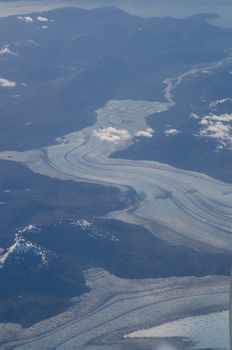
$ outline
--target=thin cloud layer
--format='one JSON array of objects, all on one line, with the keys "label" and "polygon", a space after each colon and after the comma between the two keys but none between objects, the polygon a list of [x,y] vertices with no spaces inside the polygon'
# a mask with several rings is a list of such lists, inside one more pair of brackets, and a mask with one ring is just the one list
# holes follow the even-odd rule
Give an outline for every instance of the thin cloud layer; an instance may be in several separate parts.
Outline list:
[{"label": "thin cloud layer", "polygon": [[7,88],[14,88],[16,86],[16,82],[12,81],[2,78],[0,78],[0,87]]}]

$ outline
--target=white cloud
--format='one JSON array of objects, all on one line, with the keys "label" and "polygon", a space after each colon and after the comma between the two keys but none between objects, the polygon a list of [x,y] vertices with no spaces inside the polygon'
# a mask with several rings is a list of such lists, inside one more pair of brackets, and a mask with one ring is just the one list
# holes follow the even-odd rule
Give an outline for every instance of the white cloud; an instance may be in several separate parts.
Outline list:
[{"label": "white cloud", "polygon": [[218,145],[216,148],[217,151],[220,151],[224,149],[224,145]]},{"label": "white cloud", "polygon": [[0,56],[4,56],[13,55],[15,54],[10,50],[8,46],[3,47],[5,48],[0,48]]},{"label": "white cloud", "polygon": [[209,122],[209,120],[205,118],[204,118],[198,122],[200,123],[198,124],[203,125],[207,125]]},{"label": "white cloud", "polygon": [[231,131],[232,133],[232,128],[230,125],[226,125],[221,122],[214,122],[216,123],[209,122],[207,125],[207,127],[201,130],[200,133],[201,136],[205,136],[218,139],[218,140],[231,141],[232,141],[232,136]]},{"label": "white cloud", "polygon": [[206,116],[202,119],[200,123],[203,124],[206,122],[206,123],[210,121],[215,121],[228,122],[232,121],[232,114],[230,114],[226,113],[226,114],[219,115],[215,115],[211,114],[207,116]]},{"label": "white cloud", "polygon": [[151,128],[147,128],[146,130],[142,130],[135,133],[135,136],[138,137],[152,138],[155,131]]},{"label": "white cloud", "polygon": [[42,29],[47,29],[49,27],[46,25],[41,26]]},{"label": "white cloud", "polygon": [[14,88],[16,85],[17,84],[13,81],[8,80],[3,78],[0,78],[0,87],[9,88]]},{"label": "white cloud", "polygon": [[24,125],[27,127],[32,125],[32,122],[30,121],[26,121]]},{"label": "white cloud", "polygon": [[17,18],[22,21],[26,23],[32,23],[33,22],[33,18],[29,16],[18,16]]},{"label": "white cloud", "polygon": [[126,129],[119,129],[112,127],[107,127],[109,128],[97,129],[99,130],[94,130],[93,133],[96,137],[102,141],[104,141],[116,143],[122,142],[130,139],[132,137]]},{"label": "white cloud", "polygon": [[191,113],[189,117],[193,119],[199,119],[200,118],[197,114],[193,113]]},{"label": "white cloud", "polygon": [[[214,115],[211,115],[213,114],[203,117],[199,123],[203,128],[199,131],[199,136],[204,137],[217,139],[219,143],[225,147],[227,146],[232,147],[232,125],[231,127],[230,123],[232,120],[232,114]],[[217,149],[219,149],[218,146]]]},{"label": "white cloud", "polygon": [[172,128],[170,129],[168,129],[164,131],[164,135],[167,136],[174,136],[181,133],[179,130]]},{"label": "white cloud", "polygon": [[38,16],[37,19],[39,22],[48,22],[49,21],[48,18],[42,16]]},{"label": "white cloud", "polygon": [[217,107],[215,106],[219,105],[223,104],[232,100],[231,98],[223,98],[225,99],[221,99],[211,102],[210,103],[210,107]]}]

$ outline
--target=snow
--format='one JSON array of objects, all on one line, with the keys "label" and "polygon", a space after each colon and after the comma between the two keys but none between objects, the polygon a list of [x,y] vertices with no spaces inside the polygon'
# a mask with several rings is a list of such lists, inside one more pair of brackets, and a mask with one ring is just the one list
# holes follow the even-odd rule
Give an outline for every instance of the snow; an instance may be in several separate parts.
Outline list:
[{"label": "snow", "polygon": [[93,224],[85,219],[77,219],[76,221],[72,221],[72,225],[74,226],[78,226],[84,229],[91,227]]},{"label": "snow", "polygon": [[107,238],[115,242],[118,242],[119,240],[114,234],[101,230],[101,229],[85,219],[79,219],[75,221],[72,221],[71,223],[74,227],[78,227],[84,230],[87,230],[88,228],[88,235],[93,238]]},{"label": "snow", "polygon": [[152,338],[159,337],[157,338],[182,337],[187,337],[197,345],[197,348],[213,348],[229,350],[229,315],[228,311],[220,312],[197,316],[184,318],[173,322],[169,322],[159,326],[148,329],[142,330],[137,331],[130,334],[126,337],[135,338],[143,337],[147,338],[152,337]]},{"label": "snow", "polygon": [[30,224],[28,225],[23,228],[19,230],[18,229],[18,233],[23,233],[31,231],[37,232],[41,231],[40,230],[39,226],[38,226],[34,224]]},{"label": "snow", "polygon": [[42,264],[44,265],[48,264],[47,259],[48,252],[44,250],[40,247],[27,240],[26,240],[21,236],[18,234],[16,234],[14,242],[5,252],[5,253],[0,256],[0,269],[4,267],[4,265],[9,258],[14,257],[22,256],[29,253],[34,255],[41,256]]}]

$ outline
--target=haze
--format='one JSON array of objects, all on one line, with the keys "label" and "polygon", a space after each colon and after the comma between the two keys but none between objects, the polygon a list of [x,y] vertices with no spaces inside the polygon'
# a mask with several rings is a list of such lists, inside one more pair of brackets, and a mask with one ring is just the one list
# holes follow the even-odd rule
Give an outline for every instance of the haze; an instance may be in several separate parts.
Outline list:
[{"label": "haze", "polygon": [[4,16],[13,15],[21,13],[27,13],[35,11],[42,11],[60,7],[67,7],[71,6],[84,8],[88,9],[96,7],[109,6],[116,6],[128,12],[129,13],[145,17],[156,16],[169,16],[181,18],[186,17],[200,13],[211,13],[216,14],[221,17],[210,21],[217,25],[228,27],[232,27],[231,12],[232,14],[232,2],[228,0],[199,0],[195,1],[185,0],[109,0],[64,0],[38,1],[40,0],[32,1],[13,1],[9,2],[0,0],[0,16]]}]

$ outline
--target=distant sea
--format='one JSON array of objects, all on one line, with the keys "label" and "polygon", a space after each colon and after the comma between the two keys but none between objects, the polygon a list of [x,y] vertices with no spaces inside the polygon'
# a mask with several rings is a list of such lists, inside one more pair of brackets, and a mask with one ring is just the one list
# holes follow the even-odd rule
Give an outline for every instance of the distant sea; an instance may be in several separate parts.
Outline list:
[{"label": "distant sea", "polygon": [[71,6],[79,7],[88,9],[96,7],[109,6],[116,6],[130,13],[144,17],[156,16],[161,17],[168,16],[180,18],[185,18],[196,14],[205,13],[216,14],[220,17],[209,20],[212,24],[232,28],[232,0],[36,0],[12,1],[8,0],[4,1],[0,0],[0,16],[16,15],[18,14],[44,11],[56,8],[59,8]]}]

